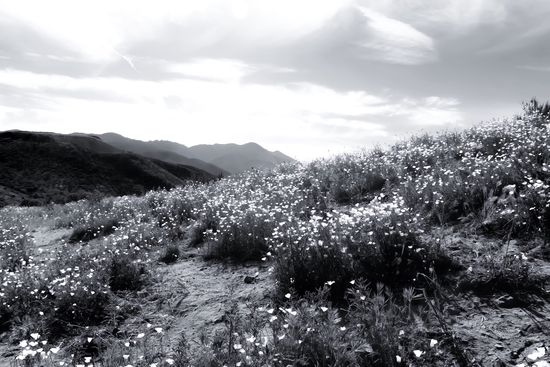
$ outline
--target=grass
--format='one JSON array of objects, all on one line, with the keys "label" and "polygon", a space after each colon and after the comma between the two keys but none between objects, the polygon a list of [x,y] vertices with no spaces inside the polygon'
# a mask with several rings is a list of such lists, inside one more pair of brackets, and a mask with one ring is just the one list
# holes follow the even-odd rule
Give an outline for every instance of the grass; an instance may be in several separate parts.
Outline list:
[{"label": "grass", "polygon": [[[38,208],[4,208],[0,213],[0,329],[23,348],[14,363],[18,366],[52,365],[61,361],[71,365],[194,366],[371,366],[434,365],[443,358],[468,366],[469,356],[460,346],[448,321],[448,291],[500,294],[541,293],[547,280],[525,260],[525,255],[500,251],[512,241],[541,243],[541,254],[547,252],[550,235],[550,134],[547,114],[531,101],[523,115],[506,120],[483,123],[461,132],[443,132],[437,135],[421,134],[384,149],[363,150],[307,163],[283,164],[268,172],[251,171],[212,182],[150,192],[141,197],[106,198]],[[140,315],[141,294],[155,294],[159,261],[168,265],[179,261],[182,247],[202,247],[205,258],[236,262],[263,261],[272,267],[276,285],[266,304],[250,304],[245,312],[238,304],[229,304],[222,322],[224,327],[215,334],[202,336],[200,345],[194,347],[181,335],[170,345],[167,330],[158,331],[150,326],[126,336],[117,331],[129,319]],[[467,236],[482,235],[501,245],[494,248],[488,245],[474,267],[449,253],[437,234],[449,228]],[[73,228],[69,239],[52,252],[35,259],[30,227]]]}]

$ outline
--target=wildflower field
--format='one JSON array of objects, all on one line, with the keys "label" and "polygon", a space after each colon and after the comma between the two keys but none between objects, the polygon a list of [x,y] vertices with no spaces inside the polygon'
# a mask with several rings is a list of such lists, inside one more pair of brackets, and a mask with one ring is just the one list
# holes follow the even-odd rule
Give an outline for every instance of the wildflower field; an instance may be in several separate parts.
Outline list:
[{"label": "wildflower field", "polygon": [[167,191],[152,191],[142,196],[110,197],[34,208],[4,207],[0,213],[0,366],[508,366],[550,366],[550,286],[550,122],[549,115],[526,104],[524,115],[480,124],[466,130],[417,135],[387,148],[367,149],[305,163],[282,164],[267,172],[253,170],[205,184],[192,183]]}]

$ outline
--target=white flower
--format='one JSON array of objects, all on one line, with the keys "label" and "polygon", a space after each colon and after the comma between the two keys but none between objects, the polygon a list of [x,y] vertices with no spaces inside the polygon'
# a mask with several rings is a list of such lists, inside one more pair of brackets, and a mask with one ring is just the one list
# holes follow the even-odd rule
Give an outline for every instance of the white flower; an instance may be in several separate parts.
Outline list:
[{"label": "white flower", "polygon": [[425,352],[418,350],[414,350],[413,352],[417,358],[421,356],[421,355],[425,353]]},{"label": "white flower", "polygon": [[431,339],[430,343],[430,347],[434,347],[438,342],[437,340],[433,339]]},{"label": "white flower", "polygon": [[157,333],[161,333],[163,329],[159,327],[157,328],[155,328],[155,329]]},{"label": "white flower", "polygon": [[137,336],[137,338],[143,338],[145,334],[143,333],[139,333]]},{"label": "white flower", "polygon": [[36,333],[32,333],[31,336],[33,339],[37,340],[40,336],[40,334]]},{"label": "white flower", "polygon": [[325,312],[329,309],[326,307],[321,307],[321,309],[324,313]]},{"label": "white flower", "polygon": [[535,351],[527,356],[529,359],[534,360],[535,360],[545,355],[545,351],[546,351],[544,347],[539,347],[541,348],[537,348],[536,351]]},{"label": "white flower", "polygon": [[401,363],[402,359],[398,354],[396,357],[396,359],[397,363]]},{"label": "white flower", "polygon": [[291,295],[292,294],[288,293],[284,296],[288,299],[290,299]]},{"label": "white flower", "polygon": [[171,365],[174,364],[174,360],[169,358],[165,360],[167,361],[166,362]]}]

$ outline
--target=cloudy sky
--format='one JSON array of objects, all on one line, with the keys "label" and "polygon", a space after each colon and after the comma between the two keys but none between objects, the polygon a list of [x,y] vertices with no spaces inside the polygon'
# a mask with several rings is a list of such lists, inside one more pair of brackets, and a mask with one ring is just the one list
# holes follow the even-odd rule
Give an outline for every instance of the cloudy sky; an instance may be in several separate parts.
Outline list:
[{"label": "cloudy sky", "polygon": [[323,0],[124,1],[50,1],[0,0],[0,130],[14,129],[65,133],[78,132],[94,133],[115,132],[139,140],[171,140],[190,146],[198,144],[257,142],[269,150],[279,150],[297,159],[308,159],[358,147],[389,144],[414,132],[464,128],[478,122],[521,113],[521,103],[535,96],[541,101],[550,100],[550,2],[546,0],[375,0]]}]

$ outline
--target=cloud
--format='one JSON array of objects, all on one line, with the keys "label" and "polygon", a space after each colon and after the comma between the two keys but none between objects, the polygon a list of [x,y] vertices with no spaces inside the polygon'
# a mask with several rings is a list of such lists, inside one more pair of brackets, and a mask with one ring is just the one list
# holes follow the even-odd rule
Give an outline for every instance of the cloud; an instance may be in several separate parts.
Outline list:
[{"label": "cloud", "polygon": [[[440,1],[406,0],[358,0],[359,5],[381,13],[388,17],[398,20],[437,37],[444,35],[468,32],[482,24],[499,24],[506,19],[509,13],[508,9],[514,6],[514,1],[488,0],[454,0]],[[527,8],[532,6],[526,4]]]},{"label": "cloud", "polygon": [[238,82],[246,75],[253,72],[254,68],[238,60],[222,59],[196,59],[191,62],[172,64],[167,65],[166,70],[172,73],[177,73],[184,77],[196,77],[205,80],[220,81],[228,83],[233,82]]},{"label": "cloud", "polygon": [[359,44],[372,52],[364,53],[363,57],[371,58],[398,64],[413,65],[433,62],[437,60],[437,54],[433,40],[428,36],[406,23],[388,17],[371,9],[358,7],[362,14],[366,17],[367,21],[366,27],[368,31],[367,39]]}]

